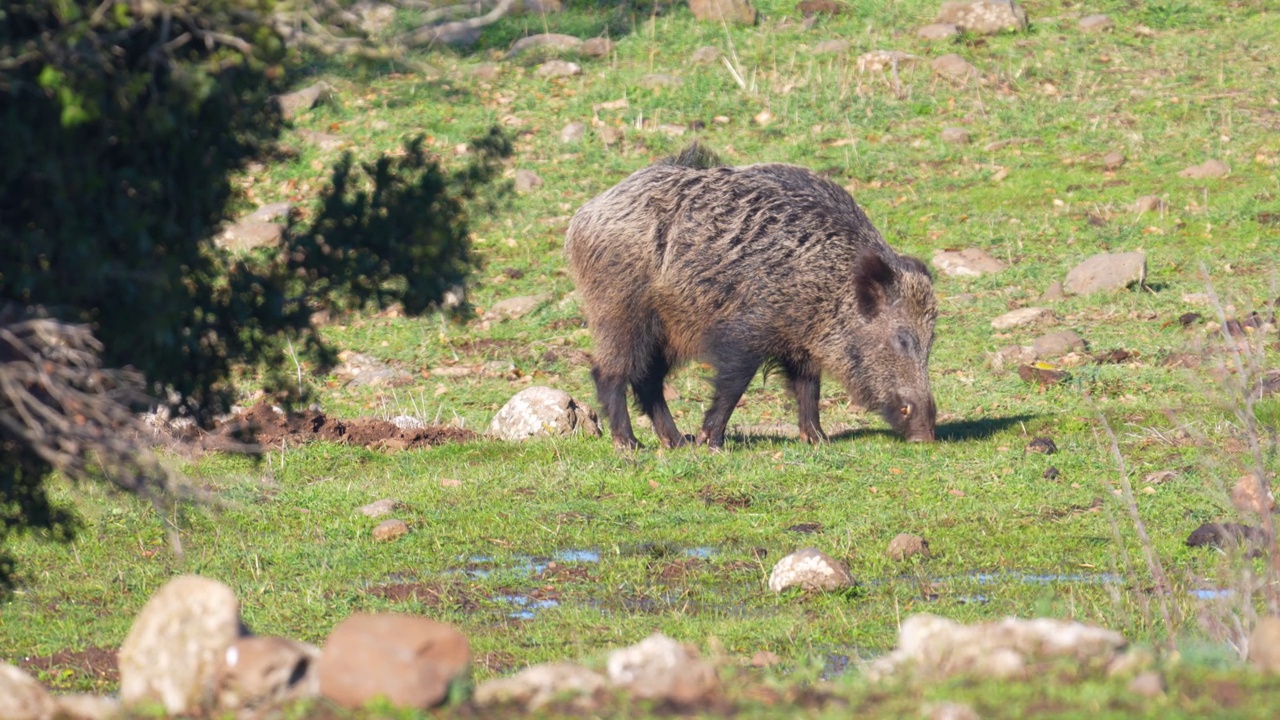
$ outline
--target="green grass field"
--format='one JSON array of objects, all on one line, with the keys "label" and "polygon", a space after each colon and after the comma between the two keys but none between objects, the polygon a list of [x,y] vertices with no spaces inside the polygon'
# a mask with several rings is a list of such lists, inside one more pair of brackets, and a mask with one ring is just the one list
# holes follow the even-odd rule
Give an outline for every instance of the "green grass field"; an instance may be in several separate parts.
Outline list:
[{"label": "green grass field", "polygon": [[[236,588],[248,626],[315,643],[354,610],[420,613],[455,624],[472,639],[475,678],[482,680],[556,658],[599,662],[606,651],[658,631],[724,653],[736,665],[762,649],[784,660],[764,675],[775,696],[742,698],[739,710],[753,715],[919,716],[922,705],[945,698],[969,702],[982,716],[1277,716],[1280,683],[1253,675],[1239,659],[1237,618],[1247,634],[1262,601],[1252,592],[1267,560],[1241,561],[1183,541],[1205,521],[1257,522],[1230,504],[1230,486],[1254,464],[1231,355],[1215,328],[1218,308],[1237,318],[1268,309],[1280,292],[1280,10],[1271,2],[1098,1],[1024,3],[1033,25],[1024,33],[930,43],[915,38],[915,28],[932,21],[937,2],[849,0],[847,12],[809,28],[788,0],[761,0],[755,28],[696,23],[687,8],[575,4],[562,14],[505,18],[463,52],[442,49],[418,55],[437,72],[316,63],[313,74],[336,87],[336,99],[297,120],[288,140],[302,150],[296,158],[242,178],[244,209],[287,198],[306,206],[341,151],[322,152],[292,133],[322,131],[344,137],[359,159],[390,151],[418,133],[447,163],[459,162],[454,149],[498,123],[516,138],[515,168],[536,171],[545,184],[501,198],[472,222],[479,269],[469,299],[481,313],[499,300],[536,293],[546,297],[537,310],[513,321],[396,316],[396,313],[336,318],[323,334],[338,347],[367,354],[412,374],[412,382],[395,388],[344,387],[333,376],[304,375],[304,381],[331,415],[404,415],[482,430],[508,397],[530,384],[551,385],[595,406],[585,351],[591,348],[561,253],[568,218],[585,200],[697,138],[732,163],[800,163],[847,186],[895,249],[929,260],[941,248],[982,248],[1011,267],[971,280],[938,276],[939,318],[930,373],[938,405],[940,443],[913,445],[824,384],[823,420],[834,440],[812,448],[786,436],[731,435],[724,452],[659,450],[651,430],[636,432],[648,449],[617,455],[606,438],[575,437],[515,444],[483,440],[405,452],[371,451],[327,444],[272,449],[261,461],[211,454],[182,464],[217,506],[183,508],[177,518],[185,554],[168,552],[164,524],[146,505],[87,487],[58,490],[84,517],[79,539],[68,545],[24,539],[16,548],[26,578],[0,607],[0,658],[60,658],[40,678],[58,690],[111,691],[114,680],[88,667],[86,650],[116,648],[147,597],[176,572],[212,576]],[[893,647],[900,618],[925,611],[968,622],[1019,614],[1078,619],[1121,630],[1134,643],[1158,649],[1170,690],[1148,701],[1126,691],[1124,680],[1057,683],[1051,674],[1024,685],[952,684],[883,692],[861,684],[854,666]],[[990,320],[1014,308],[1034,305],[1047,286],[1094,252],[1145,250],[1147,287],[1050,302],[1058,322],[994,332]],[[1068,380],[1044,389],[991,364],[1005,347],[1070,328],[1090,345]],[[579,59],[582,76],[548,81],[534,76],[535,59],[502,59],[511,41],[536,32],[610,36],[616,53],[604,60]],[[772,564],[794,549],[815,546],[845,562],[862,585],[857,593],[777,596],[765,586]],[[730,423],[737,427],[796,421],[780,376],[757,377]],[[681,430],[694,432],[711,395],[707,367],[692,366],[669,378]],[[384,497],[402,501],[409,534],[394,543],[377,543],[357,507]],[[1149,540],[1173,587],[1156,592],[1111,449],[1112,430]],[[957,52],[984,72],[984,82],[959,85],[933,75],[929,61]],[[924,59],[888,74],[857,71],[857,56],[872,50],[901,50]],[[934,557],[891,562],[884,547],[902,531],[927,537]],[[1280,397],[1260,401],[1262,456],[1267,470],[1277,471],[1274,434]],[[1177,173],[1213,157],[1230,165],[1225,179],[1185,179]],[[1248,336],[1264,369],[1278,367],[1278,335]],[[1116,22],[1108,34],[1085,34],[1075,28],[1080,15],[1105,12]],[[720,47],[746,86],[723,63],[690,62],[695,49]],[[654,72],[679,76],[682,85],[646,90],[642,78]],[[571,121],[588,125],[585,139],[566,145],[559,130]],[[498,372],[431,377],[447,366],[488,366]],[[1158,195],[1168,204],[1147,214],[1130,207],[1140,196]],[[1199,356],[1200,368],[1169,367],[1165,358],[1187,352]],[[1122,364],[1095,364],[1094,355],[1122,349],[1133,354]],[[817,43],[844,38],[848,53],[814,54]],[[1033,438],[1052,437],[1053,455],[1027,452]],[[948,126],[969,131],[967,145],[944,143]],[[1209,320],[1184,329],[1178,317],[1192,311]],[[1115,171],[1101,157],[1114,150],[1126,161]],[[621,141],[606,145],[601,128],[621,130]],[[1166,601],[1175,617],[1168,625],[1157,608]]]}]

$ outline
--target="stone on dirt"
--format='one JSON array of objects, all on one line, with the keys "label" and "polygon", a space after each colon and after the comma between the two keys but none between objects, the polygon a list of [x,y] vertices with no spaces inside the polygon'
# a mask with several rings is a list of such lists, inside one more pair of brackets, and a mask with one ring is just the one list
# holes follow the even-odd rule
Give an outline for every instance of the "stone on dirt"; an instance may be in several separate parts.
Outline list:
[{"label": "stone on dirt", "polygon": [[823,552],[815,548],[805,548],[784,557],[777,562],[771,572],[768,584],[770,589],[776,592],[781,592],[792,587],[799,587],[804,590],[815,591],[834,591],[852,587],[856,584],[846,567]]},{"label": "stone on dirt", "polygon": [[218,708],[232,710],[266,710],[285,702],[319,696],[318,677],[314,670],[320,651],[315,646],[279,637],[243,637],[232,643],[226,650],[216,683]]},{"label": "stone on dirt", "polygon": [[225,651],[242,633],[238,601],[232,589],[218,581],[194,575],[182,575],[168,582],[151,597],[135,619],[119,651],[120,699],[126,705],[155,702],[162,704],[170,714],[196,713],[208,709],[214,702],[216,676],[224,661]]},{"label": "stone on dirt", "polygon": [[510,677],[491,679],[478,686],[474,694],[474,702],[481,707],[498,704],[517,703],[529,711],[538,709],[554,699],[572,696],[592,696],[606,686],[606,680],[602,675],[579,665],[567,662],[553,662],[529,667]]},{"label": "stone on dirt", "polygon": [[932,63],[931,67],[936,74],[949,78],[959,80],[966,80],[979,77],[981,74],[978,68],[968,62],[957,54],[948,54],[936,58]]},{"label": "stone on dirt", "polygon": [[382,542],[392,541],[407,534],[409,529],[406,523],[397,519],[389,519],[381,523],[374,528],[372,534],[375,540]]},{"label": "stone on dirt", "polygon": [[977,248],[969,248],[960,250],[940,250],[935,253],[931,263],[943,274],[954,277],[977,277],[985,274],[999,272],[1007,268],[1006,264],[993,257],[985,251]]},{"label": "stone on dirt", "polygon": [[449,625],[420,617],[400,614],[354,614],[338,625],[327,638],[316,668],[321,696],[347,708],[357,708],[380,696],[394,705],[406,708],[423,709],[437,706],[447,698],[450,685],[465,676],[470,659],[470,647],[466,636]]},{"label": "stone on dirt", "polygon": [[931,554],[927,540],[920,536],[907,533],[900,533],[890,541],[886,553],[891,560],[902,561],[915,556],[919,556],[925,559],[931,558]]},{"label": "stone on dirt", "polygon": [[723,21],[751,25],[755,24],[757,16],[757,9],[747,0],[689,0],[690,10],[697,20],[719,22]]},{"label": "stone on dirt", "polygon": [[870,663],[866,674],[874,682],[908,675],[927,681],[941,680],[955,676],[967,676],[982,679],[1024,678],[1038,663],[1058,659],[1071,659],[1084,671],[1095,670],[1100,673],[1126,646],[1126,639],[1118,632],[1077,622],[1043,618],[1025,620],[1012,617],[973,625],[964,625],[951,620],[928,614],[910,616],[900,627],[898,647],[891,653]]},{"label": "stone on dirt", "polygon": [[965,2],[943,2],[935,22],[941,24],[950,24],[970,33],[980,35],[988,35],[1006,31],[1025,31],[1027,27],[1027,17],[1024,9],[1013,0],[972,0]]},{"label": "stone on dirt", "polygon": [[583,432],[597,437],[601,433],[598,420],[594,411],[580,403],[563,391],[543,386],[534,386],[520,391],[500,409],[493,419],[486,434],[503,440],[520,441],[535,437],[551,437]]},{"label": "stone on dirt", "polygon": [[1040,307],[1026,307],[1013,310],[994,318],[991,322],[992,328],[998,330],[1006,330],[1044,322],[1052,322],[1055,318],[1051,309]]},{"label": "stone on dirt", "polygon": [[1060,357],[1074,351],[1082,351],[1086,348],[1084,340],[1074,331],[1067,330],[1040,336],[1033,341],[1033,348],[1038,358],[1051,358]]},{"label": "stone on dirt", "polygon": [[39,682],[17,667],[0,661],[0,718],[7,720],[47,720],[52,717],[54,710],[54,700]]},{"label": "stone on dirt", "polygon": [[605,663],[610,684],[624,689],[634,698],[667,701],[677,705],[691,705],[715,696],[719,691],[719,679],[714,667],[687,646],[657,632],[639,643],[612,652]]},{"label": "stone on dirt", "polygon": [[1145,254],[1142,250],[1122,253],[1101,253],[1090,257],[1075,267],[1068,273],[1064,282],[1064,288],[1068,293],[1078,295],[1088,295],[1096,292],[1118,290],[1136,284],[1140,285],[1145,281],[1146,273]]},{"label": "stone on dirt", "polygon": [[1273,675],[1280,674],[1280,617],[1269,616],[1261,619],[1251,634],[1249,639],[1248,656],[1249,662],[1262,671]]},{"label": "stone on dirt", "polygon": [[548,33],[527,36],[514,42],[505,55],[509,59],[534,49],[565,51],[577,50],[584,42],[579,38],[565,34]]}]

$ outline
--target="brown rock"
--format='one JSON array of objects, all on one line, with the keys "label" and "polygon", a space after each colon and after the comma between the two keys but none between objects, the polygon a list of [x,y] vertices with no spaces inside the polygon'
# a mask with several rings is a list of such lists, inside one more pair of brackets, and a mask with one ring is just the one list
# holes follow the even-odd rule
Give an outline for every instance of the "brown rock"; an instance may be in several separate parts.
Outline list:
[{"label": "brown rock", "polygon": [[950,39],[958,35],[960,31],[959,27],[953,24],[945,23],[933,23],[919,28],[916,33],[917,37],[926,40],[934,41]]},{"label": "brown rock", "polygon": [[693,14],[698,21],[733,22],[748,25],[755,25],[757,12],[753,5],[747,0],[690,0],[689,5]]},{"label": "brown rock", "polygon": [[986,274],[999,272],[1007,268],[1006,264],[993,257],[985,251],[977,248],[969,248],[960,250],[940,250],[936,252],[931,263],[943,274],[955,277],[976,277]]},{"label": "brown rock", "polygon": [[1045,386],[1056,384],[1065,380],[1069,375],[1067,372],[1047,367],[1042,367],[1038,365],[1021,365],[1018,369],[1018,373],[1020,378],[1029,383]]},{"label": "brown rock", "polygon": [[750,666],[760,668],[771,667],[780,663],[782,659],[777,654],[767,650],[760,650],[751,657]]},{"label": "brown rock", "polygon": [[1249,638],[1248,657],[1250,663],[1260,670],[1270,674],[1280,674],[1280,617],[1270,616],[1261,619]]},{"label": "brown rock", "polygon": [[1053,281],[1046,289],[1037,302],[1053,302],[1065,299],[1065,292],[1061,281]]},{"label": "brown rock", "polygon": [[1071,352],[1085,350],[1085,344],[1082,338],[1073,331],[1069,330],[1047,334],[1036,338],[1033,342],[1033,348],[1038,358],[1050,358],[1059,357]]},{"label": "brown rock", "polygon": [[928,542],[920,536],[907,533],[901,533],[893,538],[888,545],[887,554],[890,559],[897,561],[902,561],[918,555],[925,559],[931,558]]},{"label": "brown rock", "polygon": [[338,625],[328,637],[317,665],[320,692],[323,697],[348,708],[357,708],[378,697],[405,708],[425,709],[438,705],[447,698],[450,685],[465,675],[470,657],[470,647],[466,637],[451,626],[421,617],[386,613],[382,614],[354,614]]},{"label": "brown rock", "polygon": [[824,14],[834,16],[843,14],[848,7],[833,0],[802,0],[796,4],[796,10],[800,12],[806,18]]},{"label": "brown rock", "polygon": [[227,648],[217,681],[218,691],[218,707],[229,710],[265,709],[283,702],[317,696],[319,692],[318,678],[313,668],[321,652],[314,646],[278,637],[245,637],[237,640]]},{"label": "brown rock", "polygon": [[561,60],[551,60],[538,66],[534,72],[535,76],[548,79],[561,78],[576,76],[582,74],[581,68],[577,63]]},{"label": "brown rock", "polygon": [[0,717],[4,720],[50,720],[54,710],[54,701],[40,683],[17,667],[0,662]]},{"label": "brown rock", "polygon": [[517,169],[515,172],[515,179],[514,186],[516,191],[520,193],[527,193],[544,185],[544,181],[538,174],[531,170],[525,169]]},{"label": "brown rock", "polygon": [[1107,15],[1099,14],[1092,14],[1081,18],[1076,25],[1081,32],[1090,33],[1098,33],[1106,31],[1114,27],[1114,23]]},{"label": "brown rock", "polygon": [[245,251],[257,248],[279,246],[283,238],[284,225],[279,223],[246,220],[234,224],[225,228],[216,241],[219,246],[232,251]]},{"label": "brown rock", "polygon": [[195,575],[184,575],[171,580],[154,594],[139,613],[119,650],[120,698],[125,705],[159,702],[172,714],[194,713],[211,707],[214,699],[216,676],[224,660],[225,651],[242,633],[238,602],[233,591],[222,583]]},{"label": "brown rock", "polygon": [[518,40],[511,46],[506,55],[508,59],[535,49],[557,51],[567,51],[578,50],[583,42],[580,38],[564,34],[546,33],[524,37]]},{"label": "brown rock", "polygon": [[1113,151],[1103,155],[1102,161],[1104,169],[1111,171],[1119,169],[1126,162],[1126,157],[1121,153]]},{"label": "brown rock", "polygon": [[409,530],[407,524],[400,520],[396,519],[390,519],[381,523],[374,528],[372,532],[374,539],[381,542],[392,541],[407,534]]},{"label": "brown rock", "polygon": [[940,8],[936,23],[954,25],[973,34],[986,35],[1007,31],[1025,31],[1027,27],[1027,19],[1025,11],[1013,0],[970,0],[963,2],[944,2]]},{"label": "brown rock", "polygon": [[1168,207],[1164,200],[1157,196],[1144,196],[1139,198],[1133,203],[1132,208],[1133,212],[1140,214],[1148,212],[1161,211]]},{"label": "brown rock", "polygon": [[[1236,509],[1242,512],[1260,514],[1274,512],[1276,508],[1276,503],[1268,482],[1264,480],[1261,484],[1256,474],[1250,473],[1238,478],[1231,492],[1231,500]],[[1265,490],[1260,492],[1260,485],[1265,486]]]},{"label": "brown rock", "polygon": [[1224,177],[1230,173],[1230,168],[1224,163],[1215,159],[1210,159],[1201,164],[1189,167],[1178,173],[1180,177],[1191,179],[1214,179]]},{"label": "brown rock", "polygon": [[967,130],[957,127],[944,127],[940,134],[941,140],[949,144],[956,144],[961,145],[970,143],[970,136]]},{"label": "brown rock", "polygon": [[852,587],[856,585],[847,568],[841,563],[815,548],[805,548],[784,557],[777,562],[771,572],[768,584],[770,589],[778,593],[792,587],[799,587],[804,590],[834,591]]},{"label": "brown rock", "polygon": [[1102,253],[1089,257],[1070,271],[1065,279],[1064,288],[1069,293],[1079,295],[1088,295],[1096,292],[1122,289],[1131,285],[1140,285],[1145,281],[1146,273],[1145,254],[1142,250],[1124,253]]},{"label": "brown rock", "polygon": [[932,64],[932,68],[935,73],[941,76],[957,80],[967,80],[980,77],[980,71],[957,54],[947,54],[935,59]]},{"label": "brown rock", "polygon": [[292,120],[304,112],[313,108],[320,102],[330,96],[333,89],[325,83],[321,82],[300,90],[277,96],[276,101],[282,116],[286,120]]},{"label": "brown rock", "polygon": [[851,43],[847,40],[841,39],[830,39],[818,43],[813,49],[814,54],[835,54],[835,55],[847,53],[851,47]]},{"label": "brown rock", "polygon": [[397,500],[389,498],[384,498],[360,507],[359,512],[370,518],[377,518],[389,514],[399,507],[400,503]]},{"label": "brown rock", "polygon": [[998,330],[1006,330],[1029,325],[1056,321],[1053,311],[1047,308],[1039,307],[1024,307],[1007,312],[995,318],[991,322],[992,328]]},{"label": "brown rock", "polygon": [[612,54],[616,48],[616,44],[613,40],[601,37],[591,38],[583,42],[579,49],[580,54],[587,57],[598,58],[605,58]]}]

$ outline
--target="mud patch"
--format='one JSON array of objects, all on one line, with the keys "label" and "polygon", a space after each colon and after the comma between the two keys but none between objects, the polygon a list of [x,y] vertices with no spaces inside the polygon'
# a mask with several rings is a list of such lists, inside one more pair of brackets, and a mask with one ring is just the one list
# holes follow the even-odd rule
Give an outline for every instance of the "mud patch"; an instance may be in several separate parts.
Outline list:
[{"label": "mud patch", "polygon": [[119,676],[116,649],[91,646],[79,651],[61,650],[47,656],[22,658],[17,661],[18,666],[34,676],[46,685],[56,690],[79,688],[90,685],[94,688],[102,688],[119,684]]},{"label": "mud patch", "polygon": [[657,567],[657,575],[663,581],[668,583],[682,580],[700,571],[707,565],[706,561],[696,557],[689,557],[664,563]]},{"label": "mud patch", "polygon": [[406,582],[399,582],[369,587],[364,594],[397,604],[417,603],[427,608],[453,608],[470,613],[481,607],[462,584]]},{"label": "mud patch", "polygon": [[325,441],[377,449],[398,450],[429,447],[454,442],[466,442],[476,439],[477,433],[467,429],[445,426],[426,426],[418,428],[401,428],[388,421],[369,417],[344,420],[330,417],[321,412],[313,410],[287,414],[277,411],[269,403],[259,403],[214,433],[233,442],[256,442],[267,447],[316,441]]}]

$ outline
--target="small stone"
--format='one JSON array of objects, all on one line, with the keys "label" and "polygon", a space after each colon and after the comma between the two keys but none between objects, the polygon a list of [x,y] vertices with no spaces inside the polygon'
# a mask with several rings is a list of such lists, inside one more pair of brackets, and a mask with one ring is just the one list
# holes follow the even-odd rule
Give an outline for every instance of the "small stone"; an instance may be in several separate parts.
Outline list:
[{"label": "small stone", "polygon": [[921,27],[915,32],[918,38],[931,41],[937,41],[950,39],[955,37],[960,33],[960,28],[954,24],[944,23],[933,23]]},{"label": "small stone", "polygon": [[928,543],[923,537],[907,533],[900,533],[890,541],[886,551],[889,558],[895,561],[902,561],[917,555],[925,559],[931,558],[931,554]]},{"label": "small stone", "polygon": [[1136,284],[1140,285],[1145,281],[1146,273],[1145,254],[1142,250],[1123,253],[1103,253],[1092,256],[1078,265],[1069,272],[1064,283],[1064,289],[1069,293],[1077,295],[1087,295],[1102,291],[1117,290]]},{"label": "small stone", "polygon": [[951,702],[943,702],[928,706],[925,712],[928,720],[979,720],[979,716],[975,710],[967,704]]},{"label": "small stone", "polygon": [[468,72],[472,78],[485,82],[492,82],[496,80],[501,76],[502,68],[499,64],[491,62],[483,62],[471,68]]},{"label": "small stone", "polygon": [[1070,376],[1067,372],[1042,365],[1036,364],[1034,365],[1021,365],[1018,369],[1018,374],[1024,381],[1043,386],[1048,386],[1062,382]]},{"label": "small stone", "polygon": [[1103,167],[1108,171],[1113,171],[1118,169],[1126,162],[1126,157],[1121,153],[1113,151],[1104,155],[1102,159]]},{"label": "small stone", "polygon": [[327,639],[317,664],[320,692],[322,696],[344,707],[355,709],[378,697],[402,708],[425,709],[439,705],[447,698],[450,685],[464,676],[470,660],[470,647],[466,636],[451,626],[421,617],[390,613],[378,614],[358,614],[347,618],[334,629]]},{"label": "small stone", "polygon": [[575,121],[568,124],[560,131],[559,138],[561,142],[567,144],[576,143],[580,141],[585,137],[587,127],[584,123]]},{"label": "small stone", "polygon": [[851,44],[848,40],[840,39],[830,39],[821,42],[814,46],[813,53],[818,55],[829,54],[844,54],[849,51]]},{"label": "small stone", "polygon": [[223,662],[226,648],[240,636],[241,626],[238,601],[233,591],[222,583],[196,575],[183,575],[170,580],[151,597],[136,617],[119,651],[120,699],[127,706],[160,702],[171,715],[195,713],[213,706],[216,675]]},{"label": "small stone", "polygon": [[1114,24],[1109,16],[1102,14],[1093,14],[1082,17],[1076,25],[1081,32],[1090,33],[1099,33],[1113,28]]},{"label": "small stone", "polygon": [[276,96],[276,101],[282,116],[287,122],[295,119],[301,114],[313,108],[320,102],[330,96],[333,89],[325,83],[321,82],[293,92]]},{"label": "small stone", "polygon": [[1006,31],[1025,31],[1027,27],[1027,17],[1025,11],[1013,0],[970,0],[966,2],[943,2],[935,22],[956,25],[962,30],[979,35],[988,35]]},{"label": "small stone", "polygon": [[493,320],[510,320],[524,317],[547,302],[549,298],[545,295],[531,295],[508,298],[498,302],[491,306],[485,314],[486,318]]},{"label": "small stone", "polygon": [[652,90],[667,87],[677,87],[683,84],[683,80],[676,76],[663,73],[654,73],[642,76],[638,82],[638,85],[643,88]]},{"label": "small stone", "polygon": [[901,68],[920,60],[918,56],[899,51],[892,51],[876,50],[860,55],[856,64],[857,70],[862,73],[871,72],[882,72],[895,68]]},{"label": "small stone", "polygon": [[1056,443],[1051,438],[1045,437],[1036,437],[1027,446],[1027,451],[1049,455],[1057,453]]},{"label": "small stone", "polygon": [[1006,264],[993,257],[984,250],[973,248],[959,250],[940,250],[935,253],[931,263],[943,274],[954,277],[977,277],[985,274],[999,272],[1007,268]]},{"label": "small stone", "polygon": [[1273,675],[1280,674],[1280,617],[1268,616],[1260,620],[1249,638],[1248,655],[1249,662],[1261,671]]},{"label": "small stone", "polygon": [[[53,720],[109,720],[120,717],[124,714],[123,707],[120,701],[114,697],[86,694],[54,695],[55,708],[53,714]],[[0,717],[9,718],[4,712],[0,708]]]},{"label": "small stone", "polygon": [[409,531],[407,524],[400,520],[396,519],[389,519],[381,523],[374,528],[372,532],[374,539],[380,542],[385,542],[394,540],[407,534]]},{"label": "small stone", "polygon": [[968,144],[970,141],[970,136],[967,130],[957,127],[944,127],[940,134],[940,139],[944,142],[949,144],[960,145]]},{"label": "small stone", "polygon": [[314,671],[314,664],[321,652],[314,646],[278,637],[245,637],[237,640],[227,648],[217,681],[218,691],[218,707],[229,710],[265,710],[288,701],[317,697],[319,693],[318,678]]},{"label": "small stone", "polygon": [[480,707],[517,702],[527,711],[536,710],[557,697],[574,696],[591,696],[605,687],[606,679],[600,674],[578,665],[565,662],[554,662],[529,667],[510,677],[491,679],[478,686],[474,694],[474,703]]},{"label": "small stone", "polygon": [[1191,166],[1178,173],[1180,177],[1191,179],[1214,179],[1224,177],[1230,173],[1230,168],[1224,163],[1215,159],[1210,159],[1199,165]]},{"label": "small stone", "polygon": [[509,59],[536,48],[545,50],[562,51],[570,51],[579,49],[583,42],[580,38],[564,34],[546,33],[528,36],[517,40],[507,52],[506,57]]},{"label": "small stone", "polygon": [[561,60],[551,60],[539,65],[534,71],[534,75],[541,78],[551,79],[575,76],[582,74],[581,68],[577,63]]},{"label": "small stone", "polygon": [[724,21],[754,26],[757,16],[756,8],[747,0],[689,0],[689,7],[696,20],[705,21],[720,22]]},{"label": "small stone", "polygon": [[1142,214],[1148,212],[1162,211],[1166,209],[1167,204],[1164,200],[1157,196],[1142,196],[1136,200],[1131,207],[1132,211],[1138,214]]},{"label": "small stone", "polygon": [[257,222],[263,222],[265,223],[287,221],[294,205],[289,202],[279,202],[261,206],[256,210],[243,218],[242,221]]},{"label": "small stone", "polygon": [[390,498],[384,498],[360,507],[359,510],[365,516],[371,518],[377,518],[391,513],[400,506],[399,502]]},{"label": "small stone", "polygon": [[719,680],[714,667],[701,658],[688,647],[665,636],[655,633],[639,643],[611,652],[606,662],[608,678],[613,685],[623,688],[635,699],[664,700],[679,706],[688,706],[705,701],[719,693]]},{"label": "small stone", "polygon": [[751,667],[763,668],[775,666],[781,662],[781,658],[777,654],[767,650],[760,650],[754,654],[750,660]]},{"label": "small stone", "polygon": [[514,187],[517,192],[522,193],[527,193],[544,185],[544,181],[538,174],[531,170],[525,169],[517,169],[515,172],[515,178]]},{"label": "small stone", "polygon": [[1073,331],[1068,330],[1044,335],[1035,339],[1032,344],[1038,358],[1051,358],[1060,357],[1074,351],[1080,351],[1085,350],[1085,344],[1082,338]]},{"label": "small stone", "polygon": [[583,432],[593,436],[601,435],[599,422],[594,411],[580,403],[563,391],[547,387],[535,386],[521,391],[511,398],[496,414],[486,432],[489,436],[510,441],[521,441],[536,437],[551,437]]},{"label": "small stone", "polygon": [[1051,309],[1040,307],[1026,307],[1011,311],[999,316],[991,321],[991,328],[998,330],[1007,330],[1019,327],[1045,322],[1052,322],[1056,319]]},{"label": "small stone", "polygon": [[833,591],[854,587],[856,584],[845,566],[816,548],[807,548],[795,552],[779,560],[772,570],[768,584],[770,589],[776,592],[781,592],[791,587],[799,587],[805,590]]},{"label": "small stone", "polygon": [[285,226],[280,223],[243,220],[225,228],[216,241],[218,245],[228,250],[240,252],[265,247],[277,247],[282,243]]},{"label": "small stone", "polygon": [[949,54],[936,58],[932,63],[932,69],[938,75],[957,80],[967,80],[980,77],[981,73],[977,68],[956,54]]},{"label": "small stone", "polygon": [[332,371],[337,378],[354,387],[398,386],[412,379],[408,372],[394,368],[376,358],[360,353],[344,350],[337,356],[342,363]]},{"label": "small stone", "polygon": [[1065,299],[1065,293],[1061,281],[1053,281],[1046,289],[1037,302],[1056,302]]},{"label": "small stone", "polygon": [[612,54],[616,48],[616,42],[610,39],[601,37],[591,38],[583,42],[579,49],[580,54],[584,56],[598,59],[605,58]]},{"label": "small stone", "polygon": [[1166,687],[1162,675],[1156,671],[1147,671],[1137,675],[1128,685],[1129,692],[1148,698],[1156,698],[1164,695]]},{"label": "small stone", "polygon": [[[1249,513],[1260,514],[1275,512],[1276,502],[1268,484],[1264,480],[1261,484],[1258,477],[1252,472],[1239,478],[1232,489],[1231,496],[1232,503],[1238,511]],[[1260,492],[1259,484],[1268,486],[1264,491]]]},{"label": "small stone", "polygon": [[704,65],[714,63],[718,61],[722,54],[718,48],[713,46],[704,46],[697,49],[691,56],[690,61],[695,64]]},{"label": "small stone", "polygon": [[1035,362],[1037,357],[1033,347],[1029,346],[1010,345],[1000,349],[991,357],[990,364],[993,369],[1000,370],[1007,365],[1016,366]]},{"label": "small stone", "polygon": [[20,669],[0,661],[0,718],[7,720],[47,720],[52,717],[54,710],[54,701],[40,683]]}]

